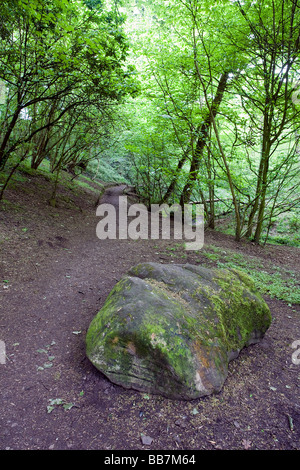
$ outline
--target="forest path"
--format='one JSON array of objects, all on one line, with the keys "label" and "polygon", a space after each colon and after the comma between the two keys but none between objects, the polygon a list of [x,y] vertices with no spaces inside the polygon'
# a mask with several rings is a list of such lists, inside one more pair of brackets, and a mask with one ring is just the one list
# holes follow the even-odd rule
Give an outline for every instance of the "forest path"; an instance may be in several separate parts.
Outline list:
[{"label": "forest path", "polygon": [[119,204],[119,197],[124,195],[124,190],[128,187],[124,184],[120,185],[114,186],[108,188],[106,190],[101,198],[100,203],[103,204],[110,204],[118,208]]},{"label": "forest path", "polygon": [[[300,425],[299,392],[300,365],[293,364],[291,342],[300,339],[299,307],[291,308],[284,302],[274,299],[267,299],[273,316],[273,322],[262,343],[247,348],[230,365],[228,377],[222,391],[217,395],[190,402],[174,401],[121,388],[112,384],[90,364],[85,354],[85,335],[91,320],[100,309],[113,286],[132,265],[146,261],[188,263],[206,263],[207,259],[201,253],[185,252],[177,242],[165,240],[99,240],[96,235],[97,218],[92,195],[85,192],[72,195],[72,204],[67,199],[71,194],[61,192],[58,198],[61,202],[58,208],[51,208],[46,202],[52,189],[37,179],[34,193],[11,191],[7,196],[14,211],[0,211],[1,242],[1,293],[0,340],[5,342],[7,359],[5,364],[0,365],[1,394],[0,408],[0,449],[141,449],[188,450],[221,448],[226,449],[299,449]],[[246,243],[237,244],[232,237],[216,232],[208,231],[205,237],[205,243],[257,257],[262,267],[265,260],[295,268],[299,258],[299,250],[285,247],[265,248]],[[123,185],[106,190],[100,202],[116,204],[124,189]],[[154,439],[150,447],[142,444],[141,433]]]}]

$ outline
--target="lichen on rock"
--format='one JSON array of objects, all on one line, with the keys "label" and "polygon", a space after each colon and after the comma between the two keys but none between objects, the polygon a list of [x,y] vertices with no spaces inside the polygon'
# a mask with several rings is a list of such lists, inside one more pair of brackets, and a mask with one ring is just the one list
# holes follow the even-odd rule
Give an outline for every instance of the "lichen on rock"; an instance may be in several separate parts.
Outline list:
[{"label": "lichen on rock", "polygon": [[263,337],[271,322],[271,315],[267,305],[255,288],[251,278],[242,273],[232,270],[211,269],[192,265],[164,265],[157,263],[144,263],[133,267],[114,287],[101,310],[91,322],[86,338],[86,353],[92,363],[113,382],[124,387],[152,393],[158,393],[170,398],[185,399],[192,399],[220,391],[226,379],[229,361],[238,355],[241,349]]}]

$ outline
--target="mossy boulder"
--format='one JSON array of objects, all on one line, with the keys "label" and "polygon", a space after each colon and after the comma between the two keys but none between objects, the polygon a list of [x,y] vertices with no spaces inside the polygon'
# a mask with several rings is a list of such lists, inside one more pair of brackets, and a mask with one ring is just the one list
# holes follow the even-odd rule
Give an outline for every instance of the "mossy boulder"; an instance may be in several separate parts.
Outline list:
[{"label": "mossy boulder", "polygon": [[151,393],[158,393],[169,398],[184,399],[193,399],[220,391],[227,376],[229,361],[237,356],[242,348],[258,341],[263,337],[271,322],[271,316],[268,306],[256,290],[252,280],[245,274],[234,270],[212,269],[191,265],[165,265],[157,263],[144,263],[134,267],[118,282],[109,295],[103,307],[91,322],[86,338],[86,353],[91,362],[114,383],[124,387]]}]

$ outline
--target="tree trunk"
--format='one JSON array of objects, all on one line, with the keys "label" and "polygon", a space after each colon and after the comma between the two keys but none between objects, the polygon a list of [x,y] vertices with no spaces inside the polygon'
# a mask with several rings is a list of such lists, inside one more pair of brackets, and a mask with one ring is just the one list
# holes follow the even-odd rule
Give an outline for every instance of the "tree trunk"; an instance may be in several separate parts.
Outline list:
[{"label": "tree trunk", "polygon": [[214,99],[206,117],[200,129],[199,136],[196,145],[195,151],[192,158],[191,166],[189,176],[184,188],[182,192],[180,203],[183,207],[184,204],[189,202],[191,194],[193,190],[194,185],[197,178],[201,160],[203,153],[209,134],[209,130],[211,126],[212,121],[215,117],[217,113],[225,91],[229,73],[225,71],[221,76]]},{"label": "tree trunk", "polygon": [[56,195],[59,179],[59,177],[61,169],[61,161],[57,168],[57,172],[54,185],[53,191],[51,197],[49,201],[49,203],[52,207],[56,207]]},{"label": "tree trunk", "polygon": [[208,181],[209,197],[209,206],[208,227],[212,229],[216,228],[215,227],[215,191],[213,173],[213,168],[212,164],[210,148],[208,149],[207,162]]},{"label": "tree trunk", "polygon": [[4,168],[9,157],[11,152],[8,150],[6,150],[7,144],[9,140],[11,134],[15,126],[22,108],[18,106],[13,116],[6,132],[3,139],[0,149],[0,170],[1,172]]},{"label": "tree trunk", "polygon": [[180,172],[188,157],[188,152],[186,152],[179,161],[176,168],[175,173],[169,186],[163,197],[160,202],[160,204],[166,203],[171,195],[174,191],[175,187],[177,183]]},{"label": "tree trunk", "polygon": [[13,175],[20,165],[26,158],[28,154],[28,149],[23,155],[22,157],[17,163],[11,170],[6,180],[1,189],[0,194],[0,202],[3,198],[3,196],[8,184],[11,179]]},{"label": "tree trunk", "polygon": [[260,240],[260,237],[262,232],[264,216],[265,206],[266,195],[267,189],[269,162],[269,158],[270,148],[265,156],[264,163],[264,168],[262,178],[262,185],[260,203],[258,214],[258,219],[255,233],[254,238],[254,242],[258,244]]},{"label": "tree trunk", "polygon": [[260,199],[262,194],[263,188],[263,180],[266,178],[267,174],[265,174],[266,166],[266,162],[269,160],[270,146],[269,117],[268,113],[266,111],[264,116],[263,131],[263,137],[260,162],[257,179],[256,190],[255,196],[250,214],[249,216],[247,228],[246,237],[251,238],[254,224],[254,219],[259,207]]}]

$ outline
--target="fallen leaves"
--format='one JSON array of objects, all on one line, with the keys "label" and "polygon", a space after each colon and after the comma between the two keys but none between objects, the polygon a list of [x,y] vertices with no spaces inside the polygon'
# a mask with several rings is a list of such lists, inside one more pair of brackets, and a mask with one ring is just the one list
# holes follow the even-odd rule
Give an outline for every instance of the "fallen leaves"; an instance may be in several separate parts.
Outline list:
[{"label": "fallen leaves", "polygon": [[251,448],[252,442],[247,439],[243,439],[242,442],[242,443],[244,450],[249,450]]},{"label": "fallen leaves", "polygon": [[2,284],[3,289],[9,289],[10,285],[9,284],[10,281],[6,279],[5,279],[1,282],[3,282],[3,286]]},{"label": "fallen leaves", "polygon": [[53,365],[53,361],[55,358],[55,356],[51,355],[50,352],[51,347],[55,345],[57,343],[53,340],[49,345],[45,346],[45,348],[41,348],[36,351],[41,354],[46,354],[48,357],[48,362],[44,362],[42,366],[37,366],[37,370],[40,371],[51,368]]},{"label": "fallen leaves", "polygon": [[51,413],[57,405],[58,406],[62,406],[64,410],[68,411],[69,410],[74,407],[79,407],[76,404],[67,402],[60,398],[55,398],[57,399],[49,399],[49,404],[47,407],[47,413]]}]

